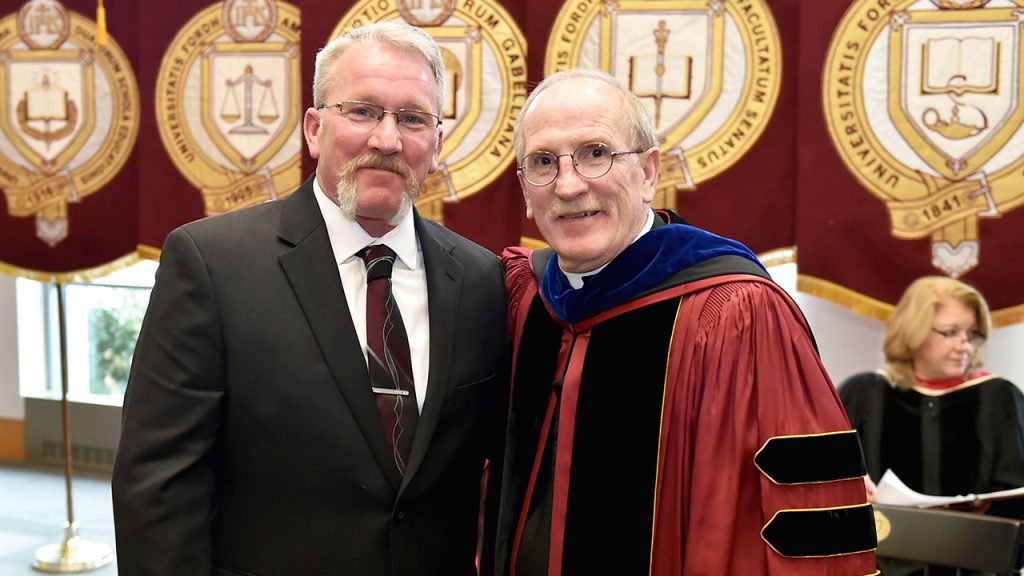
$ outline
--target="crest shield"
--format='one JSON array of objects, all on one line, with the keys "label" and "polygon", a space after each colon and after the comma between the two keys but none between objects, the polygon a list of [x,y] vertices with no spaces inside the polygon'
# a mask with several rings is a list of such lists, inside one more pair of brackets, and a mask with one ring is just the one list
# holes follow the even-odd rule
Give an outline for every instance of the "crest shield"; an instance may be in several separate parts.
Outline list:
[{"label": "crest shield", "polygon": [[201,59],[201,116],[204,129],[219,151],[241,172],[250,173],[267,163],[281,148],[290,137],[296,123],[300,99],[298,59],[293,57],[285,43],[266,42],[262,43],[221,43],[212,45]]},{"label": "crest shield", "polygon": [[55,173],[65,168],[76,155],[93,130],[95,123],[94,75],[91,54],[77,50],[60,50],[43,53],[23,51],[11,53],[0,71],[0,83],[6,87],[0,94],[0,128],[20,154],[29,162],[46,173]]},{"label": "crest shield", "polygon": [[950,181],[962,180],[978,170],[1001,149],[1020,128],[1024,120],[1022,66],[1019,19],[1008,9],[985,9],[964,11],[912,11],[899,14],[889,28],[889,112],[899,133],[928,166]]},{"label": "crest shield", "polygon": [[[653,118],[658,135],[667,147],[675,146],[701,123],[722,94],[725,47],[725,14],[722,4],[688,0],[657,2],[635,1],[622,1],[599,12],[600,26],[594,26],[582,42],[600,44],[600,51],[584,50],[578,65],[601,68],[616,77],[642,100]],[[600,61],[586,62],[587,55],[597,55]]]},{"label": "crest shield", "polygon": [[399,20],[422,29],[435,39],[440,48],[447,74],[439,112],[442,122],[443,142],[436,171],[427,176],[415,204],[421,215],[443,223],[446,205],[484,190],[514,159],[513,139],[514,125],[521,105],[526,98],[526,42],[515,21],[497,0],[475,0],[465,3],[454,0],[398,0],[394,2],[360,0],[352,5],[334,28],[331,38],[371,21],[378,22]]},{"label": "crest shield", "polygon": [[[433,201],[456,198],[450,175],[452,171],[463,169],[477,160],[482,150],[472,149],[466,155],[467,147],[462,146],[477,125],[483,109],[485,80],[483,72],[483,47],[478,29],[474,27],[452,26],[438,26],[424,29],[433,36],[438,44],[445,62],[446,72],[446,86],[442,101],[441,119],[446,129],[439,170],[427,177],[420,197],[417,201],[420,205]],[[491,93],[501,90],[500,82],[492,82]],[[485,138],[493,137],[495,125]]]},{"label": "crest shield", "polygon": [[[445,135],[441,157],[444,161],[452,151],[457,149],[480,118],[485,84],[487,80],[483,77],[483,47],[480,41],[479,32],[475,27],[445,26],[423,29],[436,39],[445,62],[447,78],[441,117],[445,131]],[[496,84],[490,88],[499,89],[500,85]]]}]

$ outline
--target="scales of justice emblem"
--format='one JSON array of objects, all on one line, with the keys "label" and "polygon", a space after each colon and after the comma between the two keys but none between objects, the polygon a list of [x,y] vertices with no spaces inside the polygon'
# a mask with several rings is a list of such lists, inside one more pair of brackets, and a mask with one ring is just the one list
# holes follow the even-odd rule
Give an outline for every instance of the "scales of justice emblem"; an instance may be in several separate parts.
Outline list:
[{"label": "scales of justice emblem", "polygon": [[760,137],[775,107],[781,84],[781,48],[779,34],[768,6],[761,0],[738,2],[731,0],[608,0],[585,3],[567,1],[559,12],[549,38],[545,60],[545,75],[571,67],[598,68],[615,76],[644,102],[653,118],[663,156],[662,173],[654,204],[675,209],[677,192],[696,190],[696,185],[728,169],[744,155]]},{"label": "scales of justice emblem", "polygon": [[833,35],[823,80],[823,99],[831,137],[849,171],[889,210],[892,236],[899,239],[929,238],[932,266],[953,278],[964,275],[980,263],[979,220],[997,218],[1024,202],[1024,109],[1022,105],[1024,68],[1020,35],[1024,19],[1024,3],[1017,0],[906,0],[894,3],[888,11],[880,11],[875,3],[861,0],[851,6]]},{"label": "scales of justice emblem", "polygon": [[401,19],[428,32],[439,45],[446,68],[445,91],[442,95],[441,119],[444,137],[438,170],[427,178],[415,204],[422,215],[438,222],[444,222],[444,206],[481,191],[514,162],[513,131],[519,111],[526,98],[526,42],[515,22],[496,0],[477,0],[461,3],[451,0],[360,0],[344,15],[331,34],[332,38],[364,23]]},{"label": "scales of justice emblem", "polygon": [[0,18],[0,125],[0,186],[5,194],[9,214],[14,217],[35,217],[37,238],[54,248],[68,236],[70,228],[68,205],[80,202],[106,185],[123,168],[135,144],[140,119],[139,94],[130,63],[112,37],[101,47],[96,41],[96,23],[68,10],[57,0],[33,0],[24,4],[18,13]]},{"label": "scales of justice emblem", "polygon": [[301,157],[299,57],[299,10],[290,4],[268,0],[228,0],[203,9],[182,28],[165,53],[158,76],[157,109],[161,139],[177,168],[203,195],[206,215],[223,213],[290,194],[301,182]]},{"label": "scales of justice emblem", "polygon": [[[219,113],[219,119],[225,123],[227,135],[252,135],[261,136],[270,134],[269,129],[280,117],[272,90],[273,80],[258,77],[250,63],[246,63],[241,75],[234,79],[229,78],[224,80],[225,88]],[[249,154],[241,157],[243,161],[251,163],[253,155]],[[260,95],[258,107],[254,101],[254,94],[258,90]],[[242,105],[239,104],[239,86],[242,93]],[[258,126],[254,121],[258,119]]]}]

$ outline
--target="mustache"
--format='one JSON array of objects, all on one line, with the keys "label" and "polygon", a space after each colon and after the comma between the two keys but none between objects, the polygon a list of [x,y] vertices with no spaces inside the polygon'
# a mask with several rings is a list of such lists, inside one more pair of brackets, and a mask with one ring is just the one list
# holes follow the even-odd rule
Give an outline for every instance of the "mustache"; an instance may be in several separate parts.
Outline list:
[{"label": "mustache", "polygon": [[585,212],[600,211],[604,209],[603,203],[594,201],[593,197],[588,199],[578,199],[574,201],[567,202],[561,201],[556,204],[551,206],[550,213],[555,216],[560,216]]},{"label": "mustache", "polygon": [[354,175],[357,170],[365,168],[389,170],[398,174],[408,181],[415,178],[412,170],[406,163],[396,156],[387,156],[376,154],[364,154],[350,161],[342,171],[347,175]]},{"label": "mustache", "polygon": [[400,175],[404,181],[399,208],[389,221],[393,224],[397,224],[412,206],[413,200],[419,196],[422,186],[417,180],[413,171],[404,161],[397,157],[370,153],[359,156],[349,161],[339,169],[336,190],[336,197],[342,214],[351,220],[356,218],[358,210],[358,193],[355,178],[356,172],[362,168],[372,168],[388,170]]}]

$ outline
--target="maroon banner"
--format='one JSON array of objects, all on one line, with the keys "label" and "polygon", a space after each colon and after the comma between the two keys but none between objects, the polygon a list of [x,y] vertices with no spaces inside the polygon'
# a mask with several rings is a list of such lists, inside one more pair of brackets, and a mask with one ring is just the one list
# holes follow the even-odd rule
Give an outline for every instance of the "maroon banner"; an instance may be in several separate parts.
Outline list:
[{"label": "maroon banner", "polygon": [[138,244],[139,206],[138,184],[140,159],[133,151],[140,134],[140,120],[150,108],[140,96],[136,73],[141,40],[136,25],[140,15],[135,4],[122,6],[110,14],[111,41],[102,49],[96,41],[95,2],[81,1],[65,3],[66,11],[57,14],[48,4],[40,10],[0,14],[0,82],[5,88],[0,100],[0,189],[0,270],[46,279],[53,272],[66,272],[103,266],[135,252]]},{"label": "maroon banner", "polygon": [[851,3],[805,2],[801,5],[799,98],[800,106],[796,239],[799,250],[799,288],[877,318],[883,319],[909,283],[921,275],[940,274],[961,278],[986,294],[997,326],[1024,321],[1021,286],[1024,274],[1016,264],[1024,215],[1014,209],[1024,202],[1024,135],[1020,93],[1018,22],[1011,9],[985,7],[986,2],[963,3],[962,9],[910,2],[881,3],[858,0]]},{"label": "maroon banner", "polygon": [[[141,11],[135,3],[107,5],[108,43],[102,47],[96,40],[96,3],[91,0],[73,0],[60,4],[66,12],[55,14],[49,1],[42,10],[23,18],[37,35],[70,53],[52,62],[30,50],[15,49],[19,40],[18,11],[1,15],[0,50],[12,51],[14,64],[3,68],[8,82],[12,73],[26,77],[14,102],[0,102],[13,111],[20,101],[46,103],[47,97],[31,99],[33,93],[55,93],[73,104],[78,117],[69,121],[66,111],[35,113],[39,118],[58,117],[4,127],[5,138],[0,147],[0,271],[37,278],[88,278],[106,273],[139,257],[156,258],[165,237],[176,226],[211,214],[266,199],[267,187],[277,196],[285,195],[315,168],[299,135],[295,165],[278,168],[294,181],[293,186],[280,186],[285,177],[261,178],[256,174],[240,183],[227,171],[202,157],[212,146],[197,127],[201,122],[215,123],[223,101],[201,104],[190,100],[199,96],[181,86],[199,74],[191,64],[201,46],[216,46],[224,33],[220,8],[225,4],[193,1],[151,4]],[[522,199],[512,167],[497,170],[489,183],[473,195],[442,203],[439,221],[496,252],[519,241]],[[278,36],[287,36],[291,26],[295,31],[298,73],[289,80],[295,85],[297,98],[289,104],[299,118],[311,102],[311,84],[315,54],[330,38],[335,27],[358,2],[296,1],[278,24]],[[96,140],[118,127],[114,115],[126,116],[135,124],[120,128],[131,137],[101,146],[108,171],[85,186],[82,167],[99,163]],[[126,107],[107,110],[96,107],[96,100],[119,101],[110,86],[130,85],[132,93],[121,98]],[[118,68],[120,77],[93,64],[92,79],[85,79],[87,64],[102,61],[110,53],[108,68]],[[43,75],[50,69],[58,75],[43,88]],[[227,157],[233,150],[223,142],[215,142]],[[66,128],[74,131],[70,139],[57,132]],[[522,18],[522,7],[513,7],[514,18]],[[60,39],[61,27],[71,31]],[[4,118],[15,116],[5,109]]]},{"label": "maroon banner", "polygon": [[[109,5],[106,22],[111,42],[103,49],[94,40],[69,42],[75,49],[95,55],[120,49],[124,55],[121,65],[132,72],[136,86],[136,136],[119,172],[86,197],[65,193],[65,236],[44,238],[36,232],[56,226],[37,211],[13,209],[11,180],[4,180],[6,210],[0,210],[0,270],[36,276],[98,273],[132,255],[155,257],[168,231],[185,222],[268,198],[289,193],[285,184],[311,174],[314,164],[300,145],[297,168],[284,162],[265,178],[256,174],[241,183],[216,163],[197,158],[216,145],[226,157],[233,152],[228,138],[217,138],[217,115],[231,99],[211,88],[204,104],[187,101],[197,89],[182,86],[199,75],[191,66],[200,46],[217,46],[224,34],[220,3],[181,2],[155,4],[141,11],[134,5]],[[665,108],[678,119],[689,113],[691,126],[676,126],[672,138],[691,169],[666,185],[658,204],[678,209],[693,223],[742,240],[758,252],[793,245],[793,83],[781,82],[782,74],[791,69],[789,47],[779,39],[793,34],[797,13],[795,0],[776,0],[770,4],[752,2],[755,12],[731,5],[722,22],[740,23],[741,36],[728,38],[720,33],[716,41],[746,44],[751,54],[761,53],[762,77],[749,73],[744,84],[699,92],[706,135],[690,158],[685,132],[702,129],[691,109],[679,108],[679,97],[665,95]],[[594,18],[594,5],[535,1],[503,3],[464,0],[448,3],[459,23],[494,29],[507,16],[525,39],[525,80],[509,75],[523,95],[550,70],[563,66],[548,43],[580,33],[579,16]],[[526,215],[512,164],[493,174],[476,192],[442,204],[436,219],[496,252],[505,246],[539,236]],[[299,114],[311,104],[310,85],[315,54],[343,21],[384,19],[395,7],[391,2],[334,2],[307,0],[293,3],[296,15],[281,7],[282,18],[301,31],[298,60],[298,102],[290,104]],[[79,28],[95,29],[95,4],[89,0],[64,2],[69,20]],[[708,106],[723,95],[740,102],[715,119]],[[655,39],[644,29],[638,59],[655,52]],[[620,11],[622,31],[644,15],[644,10]],[[667,50],[670,73],[674,47],[684,36],[669,29]],[[4,148],[3,154],[33,170],[17,148]],[[724,63],[702,72],[721,85]],[[213,144],[194,134],[200,122],[213,134]],[[513,50],[497,56],[510,58],[509,71],[521,66]],[[17,38],[16,13],[8,15],[12,38]],[[576,54],[576,65],[593,61],[594,55]],[[290,29],[279,22],[278,36],[288,36]],[[48,170],[40,159],[37,173]],[[758,116],[752,124],[740,116]],[[757,189],[748,185],[756,173]],[[94,133],[105,127],[94,122]],[[219,61],[231,67],[226,55]],[[499,95],[483,93],[485,100]]]},{"label": "maroon banner", "polygon": [[[769,0],[767,4],[773,16],[781,40],[778,79],[781,85],[777,103],[764,131],[741,160],[726,171],[697,186],[695,191],[678,193],[679,213],[692,224],[741,241],[760,256],[775,249],[795,247],[795,180],[797,161],[795,150],[796,129],[802,116],[798,105],[797,90],[799,76],[798,59],[802,46],[790,40],[797,37],[800,13],[798,0]],[[754,57],[747,66],[766,67],[775,59],[768,56],[774,48],[760,34],[752,33]],[[751,13],[740,11],[739,15],[755,31],[765,24],[756,19],[751,20]],[[728,148],[732,134],[725,134],[716,145],[720,148]],[[776,71],[765,71],[763,77],[773,78]]]}]

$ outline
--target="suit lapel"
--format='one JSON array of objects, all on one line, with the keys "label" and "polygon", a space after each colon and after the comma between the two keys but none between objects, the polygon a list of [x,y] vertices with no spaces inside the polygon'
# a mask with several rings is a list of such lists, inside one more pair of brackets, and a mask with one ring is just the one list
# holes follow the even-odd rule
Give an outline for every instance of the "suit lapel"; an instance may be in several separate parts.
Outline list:
[{"label": "suit lapel", "polygon": [[429,369],[426,397],[417,426],[410,457],[410,461],[404,478],[403,487],[414,476],[425,456],[440,417],[450,380],[450,366],[453,361],[454,349],[455,323],[463,276],[463,266],[453,255],[454,245],[435,230],[434,225],[424,220],[417,212],[414,216],[417,235],[423,252],[427,284],[430,338]]},{"label": "suit lapel", "polygon": [[278,259],[303,311],[335,382],[378,462],[396,490],[400,487],[402,478],[393,463],[371,389],[365,361],[347,304],[329,237],[312,188],[312,176],[295,193],[285,200],[277,236],[290,247]]}]

